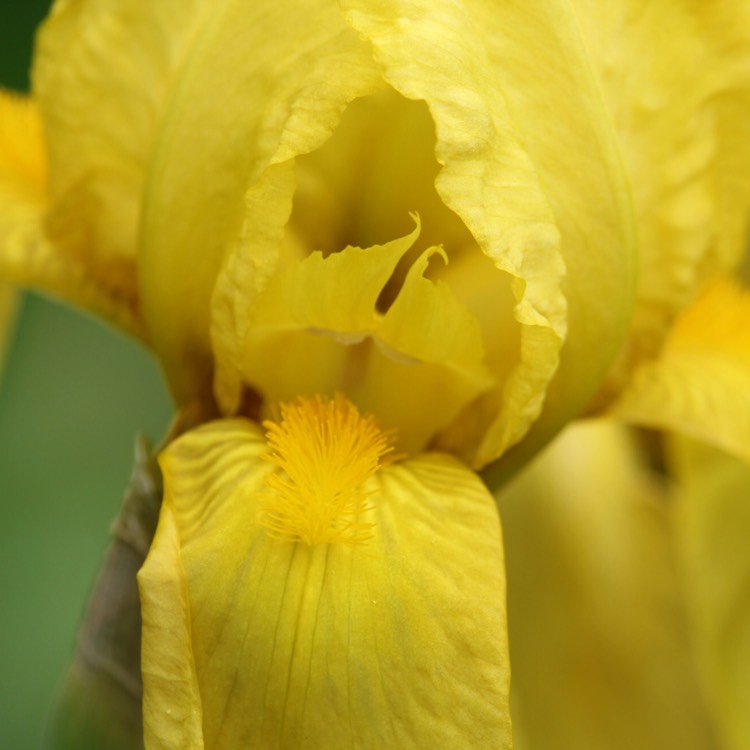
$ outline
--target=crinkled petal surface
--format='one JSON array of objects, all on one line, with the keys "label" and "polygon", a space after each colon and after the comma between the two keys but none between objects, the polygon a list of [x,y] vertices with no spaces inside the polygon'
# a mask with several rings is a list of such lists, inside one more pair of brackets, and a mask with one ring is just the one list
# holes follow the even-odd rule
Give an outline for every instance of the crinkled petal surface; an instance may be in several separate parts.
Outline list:
[{"label": "crinkled petal surface", "polygon": [[175,75],[166,98],[166,115],[148,176],[143,229],[143,249],[140,278],[146,318],[174,388],[183,399],[193,391],[211,387],[210,300],[224,253],[239,255],[232,260],[229,287],[248,297],[267,279],[278,250],[276,242],[291,210],[291,158],[316,148],[331,134],[346,103],[382,85],[365,43],[345,25],[335,5],[325,0],[301,3],[254,2],[240,3],[221,0],[174,12],[180,17],[193,13],[195,30],[186,44],[183,63]]},{"label": "crinkled petal surface", "polygon": [[173,442],[162,457],[166,494],[156,540],[139,578],[143,599],[143,663],[146,740],[148,748],[382,748],[386,747],[509,748],[508,673],[502,552],[499,523],[493,500],[475,475],[453,459],[436,453],[382,468],[372,480],[374,509],[367,511],[376,533],[364,549],[338,544],[310,546],[271,539],[257,521],[269,463],[260,458],[267,448],[261,429],[245,420],[224,420],[203,426]]},{"label": "crinkled petal surface", "polygon": [[614,416],[637,424],[687,433],[750,461],[750,296],[735,281],[720,279],[711,283],[691,306],[678,319],[659,357],[636,370],[632,382],[612,410]]},{"label": "crinkled petal surface", "polygon": [[[341,3],[351,23],[372,41],[388,81],[405,95],[426,100],[436,125],[438,161],[444,165],[436,186],[447,204],[460,216],[495,265],[515,277],[516,318],[522,325],[520,360],[506,384],[495,419],[476,446],[475,464],[483,465],[520,439],[540,412],[550,379],[557,373],[553,400],[532,441],[536,446],[581,407],[617,348],[630,307],[633,249],[628,198],[612,136],[569,5],[556,2],[530,5],[481,2],[389,2],[376,5],[351,0]],[[560,361],[560,349],[567,332],[568,340]]]},{"label": "crinkled petal surface", "polygon": [[32,99],[0,91],[0,276],[21,286],[33,287],[60,297],[77,306],[96,312],[126,330],[143,338],[144,333],[131,299],[113,291],[80,256],[55,243],[47,232],[50,206],[47,156],[42,123],[37,103]]},{"label": "crinkled petal surface", "polygon": [[549,448],[499,495],[507,554],[509,632],[511,650],[514,747],[538,750],[661,750],[668,747],[715,750],[709,719],[693,664],[686,614],[682,606],[680,581],[673,554],[670,515],[626,431],[609,423],[591,422],[568,428]]},{"label": "crinkled petal surface", "polygon": [[727,750],[742,750],[750,745],[750,563],[750,468],[747,463],[706,445],[678,437],[672,444],[675,470],[679,479],[677,511],[677,540],[686,581],[685,588],[707,690],[719,734]]}]

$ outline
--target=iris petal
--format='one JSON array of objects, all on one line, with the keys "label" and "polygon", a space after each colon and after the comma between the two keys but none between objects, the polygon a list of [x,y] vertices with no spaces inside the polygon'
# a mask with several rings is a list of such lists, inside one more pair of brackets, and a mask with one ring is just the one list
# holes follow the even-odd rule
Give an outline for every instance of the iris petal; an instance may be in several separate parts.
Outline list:
[{"label": "iris petal", "polygon": [[[347,102],[382,85],[365,43],[346,27],[334,5],[320,0],[297,7],[266,0],[246,4],[223,1],[203,4],[194,11],[201,23],[186,45],[184,61],[166,96],[166,112],[147,180],[143,222],[143,252],[139,269],[145,316],[179,400],[210,389],[212,351],[210,340],[211,298],[224,255],[238,254],[244,259],[230,265],[252,271],[255,257],[267,259],[276,249],[258,245],[276,232],[267,219],[259,238],[253,230],[240,237],[248,201],[263,199],[268,194],[258,190],[261,182],[279,184],[264,172],[318,146],[331,134]],[[257,281],[233,276],[227,280],[232,286],[251,290]],[[284,200],[276,191],[279,207],[269,212],[275,221],[285,221]],[[248,212],[264,210],[264,205]]]},{"label": "iris petal", "polygon": [[510,642],[513,677],[513,730],[517,746],[546,750],[655,750],[675,746],[692,750],[714,747],[710,717],[703,701],[702,686],[691,656],[691,633],[681,597],[680,574],[674,555],[672,516],[631,435],[623,428],[608,422],[591,422],[569,427],[525,472],[504,488],[499,497],[507,549]]},{"label": "iris petal", "polygon": [[132,288],[117,289],[104,283],[96,267],[89,264],[81,255],[55,243],[49,235],[50,203],[47,152],[38,103],[33,99],[0,91],[0,276],[21,286],[33,287],[58,296],[73,304],[100,314],[124,329],[142,338],[146,336],[138,317]]},{"label": "iris petal", "polygon": [[[228,330],[234,332],[233,346],[218,367],[218,386],[249,384],[270,404],[302,394],[323,393],[345,390],[361,408],[376,413],[383,423],[399,430],[399,449],[413,453],[423,448],[434,435],[452,421],[463,407],[494,384],[485,366],[481,335],[477,323],[444,282],[424,279],[430,255],[443,252],[436,248],[425,251],[410,267],[393,302],[383,314],[378,309],[379,297],[398,265],[419,236],[419,225],[411,234],[386,244],[365,249],[350,247],[324,257],[319,252],[285,265],[266,283],[248,320],[244,341],[237,337],[239,317],[248,309],[247,299],[237,294],[229,304],[240,308]],[[231,409],[239,402],[239,391],[234,389],[222,406]]]},{"label": "iris petal", "polygon": [[44,123],[50,170],[49,209],[45,229],[57,251],[77,261],[103,292],[114,299],[126,299],[134,311],[138,306],[136,267],[139,225],[146,172],[171,89],[207,4],[196,0],[140,5],[121,0],[110,3],[60,1],[56,3],[38,32],[32,74],[33,89]]},{"label": "iris petal", "polygon": [[750,557],[747,541],[750,530],[750,469],[746,463],[715,448],[682,438],[672,440],[672,455],[678,481],[676,510],[677,514],[676,537],[686,579],[685,590],[693,622],[697,647],[708,696],[723,746],[731,750],[740,750],[750,744],[750,716],[747,710],[750,700]]},{"label": "iris petal", "polygon": [[[438,161],[444,166],[435,183],[446,204],[457,213],[495,266],[514,277],[515,315],[521,325],[520,358],[502,391],[478,406],[480,415],[473,435],[467,435],[464,424],[458,444],[477,465],[483,465],[521,439],[547,403],[540,425],[523,445],[527,456],[585,404],[621,344],[632,305],[634,243],[629,195],[610,122],[596,85],[570,4],[558,2],[530,5],[487,2],[388,2],[376,4],[348,0],[341,5],[351,24],[372,42],[387,81],[405,96],[426,100],[436,127]],[[552,394],[545,395],[556,373]]]},{"label": "iris petal", "polygon": [[510,748],[502,551],[499,525],[493,500],[473,473],[451,458],[436,454],[381,468],[371,480],[374,534],[364,550],[341,544],[313,545],[273,540],[257,521],[270,464],[261,457],[268,447],[258,426],[243,420],[226,420],[201,427],[172,443],[162,459],[167,492],[157,539],[139,579],[144,596],[145,714],[148,747],[172,747],[175,720],[199,691],[203,721],[186,727],[178,746],[201,748],[385,747]]},{"label": "iris petal", "polygon": [[612,408],[612,415],[637,424],[690,434],[750,461],[750,299],[737,283],[727,279],[719,279],[711,284],[695,302],[678,319],[658,358],[637,369],[629,386]]},{"label": "iris petal", "polygon": [[708,275],[730,269],[744,252],[747,210],[750,203],[750,153],[745,125],[750,114],[750,6],[741,0],[695,3],[678,0],[656,3],[625,0],[604,3],[574,0],[580,24],[617,131],[633,191],[639,238],[639,270],[636,307],[628,346],[618,376],[624,379],[637,362],[655,357],[677,313],[690,302]]}]

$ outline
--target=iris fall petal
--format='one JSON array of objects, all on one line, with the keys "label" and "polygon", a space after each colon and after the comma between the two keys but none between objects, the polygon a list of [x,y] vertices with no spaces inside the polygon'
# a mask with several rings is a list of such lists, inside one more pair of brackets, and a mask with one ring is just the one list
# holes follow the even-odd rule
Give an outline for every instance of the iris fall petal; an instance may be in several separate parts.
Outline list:
[{"label": "iris fall petal", "polygon": [[677,510],[677,539],[686,580],[685,590],[692,617],[700,662],[718,732],[727,750],[743,750],[750,742],[750,660],[750,554],[747,540],[750,533],[750,470],[747,463],[711,447],[678,437],[672,444],[672,454],[679,480]]},{"label": "iris fall petal", "polygon": [[196,719],[184,725],[178,746],[196,748],[395,747],[510,748],[510,729],[507,703],[508,673],[500,531],[494,501],[474,475],[455,460],[435,453],[381,468],[372,479],[372,509],[366,512],[375,534],[365,547],[277,541],[258,522],[270,464],[261,457],[268,449],[260,428],[245,420],[226,420],[201,427],[174,442],[162,457],[166,494],[156,541],[138,580],[143,593],[145,722],[148,748],[174,748],[175,728],[188,705]]},{"label": "iris fall petal", "polygon": [[658,485],[649,477],[638,449],[626,430],[612,423],[592,422],[569,427],[546,451],[499,495],[507,553],[509,632],[511,651],[514,746],[539,750],[658,750],[674,746],[694,750],[714,747],[710,720],[693,660],[687,616],[681,599],[679,571],[672,543],[671,512],[663,502]]}]

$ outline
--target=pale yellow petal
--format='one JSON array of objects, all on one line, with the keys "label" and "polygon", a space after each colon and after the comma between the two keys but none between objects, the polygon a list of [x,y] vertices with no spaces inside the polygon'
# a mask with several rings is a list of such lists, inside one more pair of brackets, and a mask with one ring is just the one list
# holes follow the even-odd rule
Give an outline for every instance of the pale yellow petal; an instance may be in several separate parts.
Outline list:
[{"label": "pale yellow petal", "polygon": [[[183,688],[151,694],[150,680],[145,681],[147,731],[168,737],[171,707],[196,680],[201,695],[202,729],[185,737],[180,746],[234,750],[241,747],[336,750],[340,748],[430,747],[451,749],[511,747],[507,701],[508,679],[500,528],[492,499],[473,473],[452,459],[437,454],[382,468],[372,480],[374,508],[366,513],[375,524],[375,536],[363,549],[339,544],[310,545],[273,540],[258,522],[266,476],[272,465],[260,457],[268,449],[260,429],[244,420],[223,420],[186,434],[168,448],[162,460],[166,485],[164,520],[176,523],[176,532],[160,530],[151,566],[176,589],[186,582],[190,625],[169,627],[155,607],[159,591],[150,598],[153,614],[144,613],[144,646],[154,658],[153,668],[185,682]],[[150,586],[145,573],[140,574],[143,591]],[[177,539],[179,555],[168,558]]]},{"label": "pale yellow petal", "polygon": [[750,469],[746,463],[712,448],[685,440],[673,442],[676,469],[679,481],[677,511],[677,536],[685,577],[685,587],[707,690],[719,735],[726,750],[743,750],[750,745],[750,564]]},{"label": "pale yellow petal", "polygon": [[[336,7],[325,0],[304,3],[248,2],[203,3],[200,22],[185,54],[185,60],[167,98],[167,117],[159,136],[147,182],[141,272],[144,312],[173,386],[181,397],[211,387],[210,305],[214,286],[225,284],[250,296],[275,265],[278,247],[274,244],[284,222],[292,184],[281,180],[284,162],[318,147],[332,132],[347,102],[382,85],[365,43],[343,24]],[[244,217],[260,217],[266,212],[257,234],[250,222],[242,230]],[[217,280],[223,256],[227,255],[227,271]],[[277,164],[274,176],[264,173]]]},{"label": "pale yellow petal", "polygon": [[[556,372],[557,378],[539,427],[524,443],[527,456],[585,404],[615,353],[623,337],[632,299],[633,249],[629,199],[611,127],[590,70],[587,55],[568,4],[561,2],[537,4],[422,2],[386,2],[374,4],[350,0],[341,4],[351,24],[372,41],[386,80],[405,96],[426,100],[437,129],[436,158],[443,166],[436,183],[439,194],[460,217],[496,267],[514,277],[515,315],[521,326],[519,359],[501,395],[482,407],[492,418],[489,428],[479,420],[480,434],[462,435],[451,448],[464,450],[481,466],[518,441],[541,412],[547,388]],[[561,346],[568,330],[569,335],[559,368]],[[496,336],[514,335],[498,329]]]},{"label": "pale yellow petal", "polygon": [[507,553],[509,631],[511,652],[514,739],[519,736],[518,750],[661,750],[672,747],[687,750],[715,750],[710,722],[694,667],[680,580],[673,555],[669,510],[655,482],[644,469],[643,458],[625,430],[609,423],[580,423],[564,432],[549,448],[499,495]]},{"label": "pale yellow petal", "polygon": [[730,269],[744,252],[750,194],[750,144],[745,127],[750,115],[750,5],[742,0],[716,0],[712,2],[625,0],[574,0],[591,58],[615,123],[633,190],[638,225],[640,266],[636,312],[627,349],[612,386],[618,388],[636,363],[657,353],[675,316],[691,300],[708,274]]},{"label": "pale yellow petal", "polygon": [[656,428],[685,432],[750,461],[750,295],[732,280],[721,279],[712,283],[682,315],[677,321],[657,359],[637,369],[629,386],[612,408],[612,414],[620,419]]}]

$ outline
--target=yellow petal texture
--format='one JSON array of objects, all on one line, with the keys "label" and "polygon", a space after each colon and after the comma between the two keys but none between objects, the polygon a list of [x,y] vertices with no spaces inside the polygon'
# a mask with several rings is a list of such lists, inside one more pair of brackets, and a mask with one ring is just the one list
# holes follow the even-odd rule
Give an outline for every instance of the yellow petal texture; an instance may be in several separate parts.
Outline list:
[{"label": "yellow petal texture", "polygon": [[677,536],[685,578],[685,587],[707,690],[719,734],[726,750],[742,750],[750,745],[750,597],[750,549],[747,541],[750,534],[750,469],[747,464],[716,449],[685,439],[673,441],[673,458],[678,479]]},{"label": "yellow petal texture", "polygon": [[49,202],[48,167],[43,126],[37,102],[31,98],[0,91],[0,276],[21,286],[33,287],[60,297],[73,304],[98,313],[131,333],[143,337],[143,331],[130,299],[112,293],[82,258],[56,245],[48,236]]},{"label": "yellow petal texture", "polygon": [[626,375],[635,362],[655,356],[676,314],[691,300],[708,274],[731,268],[745,248],[746,220],[750,198],[750,148],[745,127],[750,113],[750,6],[742,0],[720,0],[703,3],[675,0],[654,3],[647,0],[574,0],[592,60],[613,116],[632,185],[638,223],[640,265],[636,312],[620,378]]},{"label": "yellow petal texture", "polygon": [[614,416],[638,424],[686,433],[718,446],[750,461],[750,297],[735,281],[720,278],[709,286],[677,321],[658,359],[641,366],[636,372],[630,385],[612,410]]},{"label": "yellow petal texture", "polygon": [[[210,423],[176,440],[161,457],[167,491],[155,543],[139,578],[144,604],[144,714],[147,748],[382,748],[387,747],[510,748],[502,550],[495,502],[473,473],[451,458],[436,454],[382,467],[370,481],[372,509],[365,514],[374,525],[374,536],[364,548],[341,544],[309,545],[272,539],[258,521],[271,464],[261,456],[269,450],[259,427],[240,419]],[[188,706],[194,721],[182,721]]]},{"label": "yellow petal texture", "polygon": [[[183,400],[195,391],[211,387],[210,301],[223,255],[232,251],[230,287],[250,296],[268,276],[279,248],[265,244],[280,235],[291,206],[290,159],[318,147],[330,134],[347,102],[382,85],[364,42],[345,26],[335,6],[325,0],[301,3],[254,2],[249,4],[223,0],[200,5],[199,20],[167,97],[166,114],[147,181],[140,274],[144,312],[178,398]],[[260,222],[243,225],[246,213]],[[181,18],[187,11],[173,11]]]},{"label": "yellow petal texture", "polygon": [[13,200],[19,204],[27,206],[30,211],[33,207],[40,208],[45,205],[47,190],[47,168],[41,121],[35,103],[28,97],[5,91],[0,91],[0,185],[0,194],[4,204]]},{"label": "yellow petal texture", "polygon": [[413,453],[424,447],[429,438],[455,418],[459,410],[494,383],[484,365],[481,336],[477,323],[442,282],[433,283],[423,277],[431,254],[443,253],[437,247],[426,251],[410,266],[398,295],[385,313],[378,312],[377,301],[398,264],[420,234],[418,225],[409,236],[367,249],[351,247],[325,257],[319,252],[286,266],[271,279],[258,298],[247,335],[240,345],[244,377],[271,405],[299,394],[328,393],[344,389],[361,408],[375,413],[384,424],[398,428],[399,449]]},{"label": "yellow petal texture", "polygon": [[[47,173],[41,123],[36,106],[29,98],[0,90],[0,278],[10,279],[33,275],[34,268],[39,265],[35,255],[42,240],[42,218],[46,203]],[[11,287],[3,285],[2,297],[3,319],[10,314]]]},{"label": "yellow petal texture", "polygon": [[680,581],[673,553],[669,510],[625,430],[612,424],[593,422],[570,427],[499,496],[506,545],[509,627],[513,679],[511,699],[515,747],[519,750],[661,750],[670,746],[694,750],[715,750],[709,719],[692,662],[686,617],[681,598]]},{"label": "yellow petal texture", "polygon": [[387,81],[404,96],[426,100],[436,127],[436,157],[443,167],[436,181],[438,193],[463,221],[493,265],[513,277],[516,318],[521,325],[519,358],[501,394],[494,394],[483,410],[494,419],[477,432],[464,424],[458,439],[446,435],[446,446],[467,452],[478,466],[489,461],[521,438],[542,409],[547,387],[555,372],[558,376],[546,402],[550,406],[526,446],[532,452],[583,405],[616,352],[624,332],[632,299],[633,251],[630,205],[611,127],[591,73],[574,16],[568,3],[518,4],[483,2],[385,2],[376,4],[347,0],[341,4],[350,23],[371,41]]}]

